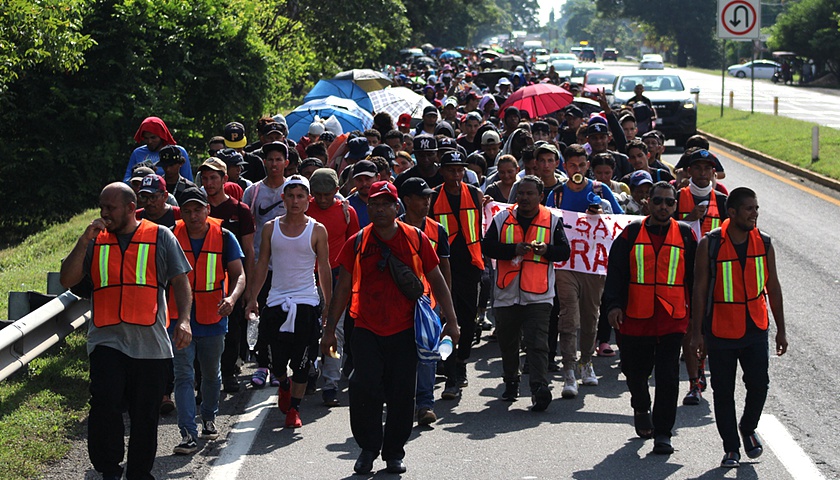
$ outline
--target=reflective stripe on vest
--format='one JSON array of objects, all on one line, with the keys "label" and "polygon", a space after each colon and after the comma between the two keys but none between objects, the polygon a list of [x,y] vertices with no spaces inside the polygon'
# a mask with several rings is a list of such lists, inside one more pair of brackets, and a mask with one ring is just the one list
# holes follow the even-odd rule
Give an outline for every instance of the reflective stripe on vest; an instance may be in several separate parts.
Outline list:
[{"label": "reflective stripe on vest", "polygon": [[[720,212],[717,203],[714,188],[711,193],[705,216],[701,224],[701,235],[704,235],[713,229],[718,228],[721,224]],[[691,193],[689,187],[684,187],[679,191],[678,210],[678,215],[680,219],[684,219],[692,212],[695,207],[694,197]]]},{"label": "reflective stripe on vest", "polygon": [[[543,256],[535,255],[531,249],[515,266],[512,260],[497,260],[497,287],[503,289],[507,287],[519,276],[519,286],[522,291],[534,294],[543,294],[548,291],[549,281],[548,276],[554,274],[549,261]],[[536,241],[551,244],[551,212],[545,207],[540,204],[538,213],[529,227],[527,232],[523,232],[522,228],[516,218],[515,205],[510,207],[499,237],[507,244],[514,244],[522,242],[530,243]]]},{"label": "reflective stripe on vest", "polygon": [[466,230],[462,232],[471,258],[471,263],[483,271],[484,265],[480,244],[481,238],[481,227],[479,220],[478,209],[474,202],[467,183],[463,182],[461,184],[459,213],[457,219],[448,199],[445,188],[441,185],[434,207],[434,218],[444,227],[448,234],[450,245],[459,231],[459,224]]},{"label": "reflective stripe on vest", "polygon": [[728,339],[742,338],[746,332],[746,321],[747,313],[759,329],[764,330],[768,328],[769,320],[765,296],[766,276],[766,247],[758,229],[754,228],[748,233],[746,261],[743,268],[728,233],[729,223],[728,219],[721,225],[721,242],[716,261],[717,265],[713,288],[713,306],[711,332],[716,337]]},{"label": "reflective stripe on vest", "polygon": [[123,322],[138,325],[149,326],[155,324],[158,305],[158,289],[156,263],[156,247],[158,226],[147,220],[141,220],[140,224],[133,234],[125,252],[121,249],[116,235],[106,231],[100,232],[95,241],[90,274],[93,285],[93,317],[94,325],[99,328],[114,325]]},{"label": "reflective stripe on vest", "polygon": [[684,319],[688,312],[684,280],[685,276],[685,247],[678,222],[672,218],[665,239],[657,254],[654,250],[653,244],[645,226],[647,216],[643,221],[630,254],[630,267],[631,271],[626,314],[630,318],[645,319],[653,317],[655,310],[655,301],[659,302],[669,316],[675,319]]},{"label": "reflective stripe on vest", "polygon": [[[361,237],[355,241],[356,248],[354,266],[352,274],[352,283],[350,307],[349,313],[355,318],[359,318],[361,300],[360,299],[360,294],[362,283],[362,278],[361,257],[367,245],[373,230],[373,225],[369,224],[357,233]],[[419,229],[397,220],[398,229],[397,236],[401,231],[408,241],[413,251],[412,256],[412,262],[411,266],[415,274],[424,282],[425,294],[429,295],[428,285],[425,280],[422,262],[419,251],[421,247],[420,243],[421,237]],[[386,299],[379,299],[380,302]]]},{"label": "reflective stripe on vest", "polygon": [[[187,274],[193,294],[193,299],[195,307],[195,319],[198,324],[209,325],[218,323],[222,318],[218,313],[218,307],[225,294],[224,284],[225,278],[224,262],[222,258],[224,240],[220,219],[208,217],[207,222],[209,227],[197,258],[194,253],[184,220],[178,220],[174,229],[174,233],[190,264],[192,270]],[[178,310],[175,300],[171,298],[169,304],[169,314],[172,319],[178,318]]]}]

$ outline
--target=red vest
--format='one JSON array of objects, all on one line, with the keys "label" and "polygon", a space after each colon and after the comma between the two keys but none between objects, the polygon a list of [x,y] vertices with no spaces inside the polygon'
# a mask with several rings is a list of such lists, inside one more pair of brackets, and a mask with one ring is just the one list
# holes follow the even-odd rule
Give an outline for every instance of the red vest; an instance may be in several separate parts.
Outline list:
[{"label": "red vest", "polygon": [[123,322],[137,325],[150,326],[155,323],[158,306],[158,284],[156,266],[156,245],[159,225],[147,220],[141,220],[140,225],[135,231],[125,252],[121,251],[116,235],[107,231],[100,232],[95,241],[90,274],[93,284],[93,317],[94,325],[99,328],[114,325]]},{"label": "red vest", "polygon": [[[544,256],[535,255],[532,248],[515,266],[512,260],[497,260],[497,286],[501,289],[506,288],[519,274],[520,289],[525,292],[535,294],[542,294],[548,291],[549,280],[548,275],[554,274],[551,264]],[[511,206],[508,210],[508,215],[499,233],[499,241],[506,244],[515,244],[523,242],[530,243],[535,241],[552,244],[551,213],[547,208],[540,204],[538,213],[525,233],[515,217],[515,206]]]},{"label": "red vest", "polygon": [[485,269],[481,251],[481,229],[479,211],[474,202],[467,183],[461,182],[460,205],[457,219],[450,205],[444,187],[441,188],[434,206],[435,218],[444,227],[448,234],[450,245],[459,231],[459,223],[466,230],[462,232],[471,256],[471,263],[480,269]]},{"label": "red vest", "polygon": [[[713,189],[710,195],[709,203],[707,207],[706,214],[701,224],[701,236],[714,229],[719,227],[721,223],[721,219],[714,189]],[[681,220],[686,218],[692,212],[695,207],[694,198],[690,191],[689,187],[684,187],[679,191],[678,206],[678,215]]]},{"label": "red vest", "polygon": [[728,234],[729,222],[727,218],[721,226],[721,244],[716,260],[716,270],[713,295],[712,334],[716,337],[728,339],[742,338],[746,331],[746,316],[747,310],[753,322],[762,330],[766,330],[768,326],[768,314],[765,296],[766,276],[766,248],[758,229],[754,228],[749,232],[745,266],[743,269]]},{"label": "red vest", "polygon": [[687,297],[685,289],[685,247],[678,222],[672,218],[664,242],[656,254],[644,222],[650,217],[645,217],[630,253],[630,278],[626,316],[643,320],[654,316],[654,302],[658,300],[669,316],[675,319],[684,319],[687,315]]},{"label": "red vest", "polygon": [[[187,274],[193,294],[193,298],[195,305],[195,319],[197,323],[204,325],[211,325],[219,322],[222,318],[218,313],[219,304],[224,297],[225,293],[224,287],[225,273],[223,254],[223,245],[224,241],[220,219],[208,217],[207,222],[209,226],[200,252],[197,257],[193,253],[189,236],[183,220],[177,221],[174,229],[174,233],[190,264],[192,270]],[[174,298],[170,298],[169,307],[170,319],[178,318],[178,309]]]}]

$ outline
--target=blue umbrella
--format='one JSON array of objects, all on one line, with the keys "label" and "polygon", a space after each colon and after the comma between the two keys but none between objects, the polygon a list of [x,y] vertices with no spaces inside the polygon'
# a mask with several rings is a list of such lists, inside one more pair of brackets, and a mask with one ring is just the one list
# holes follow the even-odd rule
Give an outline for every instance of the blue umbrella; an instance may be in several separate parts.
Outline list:
[{"label": "blue umbrella", "polygon": [[342,80],[326,79],[318,82],[304,98],[304,102],[308,102],[312,100],[324,98],[331,96],[353,100],[361,107],[369,112],[373,112],[373,105],[366,91],[350,80]]},{"label": "blue umbrella", "polygon": [[296,141],[308,134],[309,126],[314,120],[316,115],[324,120],[334,115],[345,132],[356,130],[364,131],[373,125],[373,115],[357,105],[354,101],[333,96],[312,100],[300,106],[286,116],[289,132],[288,137]]},{"label": "blue umbrella", "polygon": [[449,50],[443,53],[438,57],[443,60],[452,59],[458,59],[462,58],[462,54],[457,51],[453,50]]}]

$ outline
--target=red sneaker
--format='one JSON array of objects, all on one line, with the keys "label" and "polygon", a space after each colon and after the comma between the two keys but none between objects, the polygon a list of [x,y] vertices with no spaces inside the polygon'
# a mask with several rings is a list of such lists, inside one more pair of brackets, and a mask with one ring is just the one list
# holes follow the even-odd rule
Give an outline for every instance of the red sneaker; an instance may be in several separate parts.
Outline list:
[{"label": "red sneaker", "polygon": [[285,427],[288,428],[298,428],[302,427],[302,422],[300,418],[299,413],[297,409],[289,409],[286,416]]},{"label": "red sneaker", "polygon": [[277,401],[278,407],[282,413],[286,413],[290,411],[291,397],[290,388],[284,390],[282,387],[278,387],[278,399]]}]

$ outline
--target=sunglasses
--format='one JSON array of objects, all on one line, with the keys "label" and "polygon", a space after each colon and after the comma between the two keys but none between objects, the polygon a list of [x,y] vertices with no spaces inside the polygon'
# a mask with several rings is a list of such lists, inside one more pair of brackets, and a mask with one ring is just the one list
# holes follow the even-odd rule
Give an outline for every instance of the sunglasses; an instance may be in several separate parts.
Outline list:
[{"label": "sunglasses", "polygon": [[676,204],[676,200],[675,198],[657,197],[659,196],[655,197],[652,197],[651,200],[654,205],[659,205],[665,202],[666,206],[671,207],[675,205]]}]

